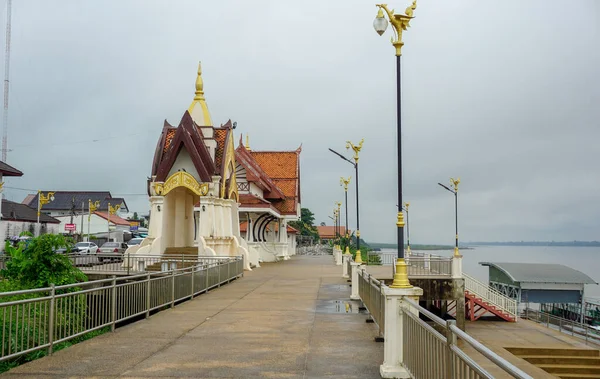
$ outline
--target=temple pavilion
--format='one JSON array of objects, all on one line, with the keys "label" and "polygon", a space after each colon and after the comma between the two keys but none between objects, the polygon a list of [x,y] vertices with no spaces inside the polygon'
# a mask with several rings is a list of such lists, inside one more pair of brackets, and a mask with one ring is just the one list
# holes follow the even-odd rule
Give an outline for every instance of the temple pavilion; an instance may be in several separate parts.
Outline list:
[{"label": "temple pavilion", "polygon": [[[172,254],[196,254],[200,256],[244,256],[246,269],[259,266],[259,262],[289,259],[295,252],[295,229],[286,227],[288,221],[300,219],[300,199],[299,160],[301,149],[290,151],[252,151],[241,143],[236,150],[234,143],[233,123],[229,120],[218,127],[214,126],[206,102],[201,67],[198,66],[195,96],[176,127],[165,121],[157,143],[148,184],[148,193],[150,197],[150,222],[148,236],[140,245],[129,248],[127,252],[133,254],[156,256]],[[245,224],[243,236],[241,230],[241,224]]]}]

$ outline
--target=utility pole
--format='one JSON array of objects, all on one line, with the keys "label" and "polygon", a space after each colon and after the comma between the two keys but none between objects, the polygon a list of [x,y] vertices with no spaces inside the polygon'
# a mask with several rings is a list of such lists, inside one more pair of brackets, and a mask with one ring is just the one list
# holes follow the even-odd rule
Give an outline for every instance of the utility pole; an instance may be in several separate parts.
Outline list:
[{"label": "utility pole", "polygon": [[83,224],[84,206],[84,201],[82,201],[81,208],[81,226],[80,233],[81,241],[83,241]]},{"label": "utility pole", "polygon": [[[70,224],[72,224],[74,223],[75,207],[75,200],[73,196],[72,198],[72,202],[71,213]],[[73,231],[71,230],[69,230],[69,234],[72,236],[73,235]]]}]

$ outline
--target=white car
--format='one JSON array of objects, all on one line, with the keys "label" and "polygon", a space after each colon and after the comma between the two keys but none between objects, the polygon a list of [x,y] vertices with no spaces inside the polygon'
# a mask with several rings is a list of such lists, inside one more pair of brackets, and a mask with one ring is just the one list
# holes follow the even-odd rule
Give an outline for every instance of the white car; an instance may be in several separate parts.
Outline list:
[{"label": "white car", "polygon": [[98,250],[98,246],[95,243],[91,242],[80,242],[76,244],[75,244],[73,249],[73,253],[74,252],[82,254],[96,254]]}]

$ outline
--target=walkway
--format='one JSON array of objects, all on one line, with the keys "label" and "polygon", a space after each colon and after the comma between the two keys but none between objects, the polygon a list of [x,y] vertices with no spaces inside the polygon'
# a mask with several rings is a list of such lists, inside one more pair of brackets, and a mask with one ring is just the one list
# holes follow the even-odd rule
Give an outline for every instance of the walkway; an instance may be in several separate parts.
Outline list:
[{"label": "walkway", "polygon": [[[332,256],[296,256],[288,261],[270,264],[245,274],[244,278],[200,296],[194,300],[154,315],[149,319],[128,325],[106,334],[73,346],[5,373],[3,377],[36,378],[94,377],[109,378],[175,378],[179,377],[200,378],[380,378],[379,369],[383,356],[383,344],[374,342],[373,338],[377,333],[376,325],[365,323],[366,315],[357,313],[357,303],[349,300],[350,289],[346,280],[341,278],[341,268],[332,264]],[[351,306],[347,314],[345,302]],[[334,300],[343,300],[337,307]]]}]

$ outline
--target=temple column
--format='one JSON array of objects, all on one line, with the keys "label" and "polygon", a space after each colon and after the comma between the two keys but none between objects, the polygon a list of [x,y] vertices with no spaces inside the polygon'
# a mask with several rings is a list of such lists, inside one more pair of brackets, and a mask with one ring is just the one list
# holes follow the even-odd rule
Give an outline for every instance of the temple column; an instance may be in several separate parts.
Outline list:
[{"label": "temple column", "polygon": [[178,187],[175,191],[174,217],[175,216],[174,222],[175,226],[174,235],[174,247],[184,247],[186,242],[185,237],[187,229],[185,221],[186,215],[186,190]]},{"label": "temple column", "polygon": [[186,191],[185,206],[185,246],[189,247],[193,246],[194,236],[194,202],[193,195]]},{"label": "temple column", "polygon": [[248,243],[253,242],[252,232],[253,224],[252,218],[250,213],[248,211],[247,216],[247,223],[246,240]]}]

